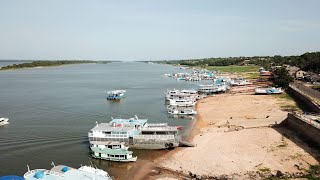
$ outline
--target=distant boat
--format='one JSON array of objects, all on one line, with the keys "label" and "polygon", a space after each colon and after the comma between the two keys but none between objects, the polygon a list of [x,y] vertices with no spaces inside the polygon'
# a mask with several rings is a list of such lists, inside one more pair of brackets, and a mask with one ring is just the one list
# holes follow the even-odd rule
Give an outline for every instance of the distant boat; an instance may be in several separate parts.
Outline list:
[{"label": "distant boat", "polygon": [[109,91],[108,93],[107,100],[119,100],[125,97],[125,94],[123,94],[127,91],[125,90],[116,90],[112,91]]},{"label": "distant boat", "polygon": [[0,120],[0,126],[2,126],[8,124],[9,124],[9,118],[7,118],[1,117]]},{"label": "distant boat", "polygon": [[255,90],[255,94],[280,94],[284,92],[281,88],[278,88],[273,87],[269,88],[256,88]]},{"label": "distant boat", "polygon": [[100,180],[110,180],[112,179],[107,172],[97,168],[89,166],[82,166],[78,169],[63,165],[57,165],[59,166],[54,166],[51,170],[43,169],[38,169],[30,170],[28,166],[28,170],[29,171],[24,174],[24,178],[27,180],[79,180],[91,179]]}]

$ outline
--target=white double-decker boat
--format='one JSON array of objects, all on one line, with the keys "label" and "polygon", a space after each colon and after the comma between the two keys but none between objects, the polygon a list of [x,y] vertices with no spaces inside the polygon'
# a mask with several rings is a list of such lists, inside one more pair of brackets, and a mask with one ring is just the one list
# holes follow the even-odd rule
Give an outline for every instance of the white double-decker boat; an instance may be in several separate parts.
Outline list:
[{"label": "white double-decker boat", "polygon": [[[91,147],[96,145],[107,146],[103,143],[114,142],[119,142],[124,143],[125,146],[129,146],[129,148],[140,149],[164,149],[176,147],[179,145],[180,138],[179,131],[178,127],[174,126],[170,126],[166,123],[147,123],[147,119],[140,119],[136,116],[135,118],[125,119],[112,119],[112,121],[108,123],[97,123],[95,127],[92,128],[88,134],[90,145]],[[98,149],[92,149],[92,151],[99,153]],[[127,156],[126,159],[131,158],[131,157]],[[111,153],[117,153],[115,152],[110,152]]]}]

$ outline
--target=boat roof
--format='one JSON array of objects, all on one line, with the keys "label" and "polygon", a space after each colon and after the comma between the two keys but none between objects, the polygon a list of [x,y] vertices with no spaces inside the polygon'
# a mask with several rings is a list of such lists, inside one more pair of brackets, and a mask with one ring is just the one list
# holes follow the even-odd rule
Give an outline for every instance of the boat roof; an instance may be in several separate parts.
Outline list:
[{"label": "boat roof", "polygon": [[131,130],[134,129],[134,126],[129,126],[131,127],[125,126],[127,127],[123,126],[118,126],[120,127],[115,126],[115,127],[111,125],[113,124],[107,123],[101,123],[95,126],[95,127],[90,130],[93,131],[109,131],[126,132]]},{"label": "boat roof", "polygon": [[130,151],[123,149],[110,149],[108,148],[102,149],[98,147],[91,147],[91,150],[97,153],[109,154],[114,155],[122,155],[131,154],[134,152]]},{"label": "boat roof", "polygon": [[115,90],[113,91],[108,91],[108,94],[114,94],[123,93],[127,91],[125,90]]},{"label": "boat roof", "polygon": [[123,124],[125,126],[129,125],[133,126],[135,125],[139,125],[143,126],[147,121],[147,119],[139,119],[135,118],[131,118],[129,119],[114,119],[109,123],[112,124],[114,123],[119,124]]}]

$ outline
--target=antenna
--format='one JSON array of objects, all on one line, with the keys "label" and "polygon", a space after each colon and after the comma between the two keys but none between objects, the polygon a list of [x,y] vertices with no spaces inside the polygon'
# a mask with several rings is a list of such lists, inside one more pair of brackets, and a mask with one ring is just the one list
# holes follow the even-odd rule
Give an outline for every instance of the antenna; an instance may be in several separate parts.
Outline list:
[{"label": "antenna", "polygon": [[138,120],[139,119],[137,115],[135,115],[135,118]]},{"label": "antenna", "polygon": [[29,173],[30,171],[29,165],[28,164],[27,167]]},{"label": "antenna", "polygon": [[55,167],[55,165],[53,161],[52,161],[51,165]]},{"label": "antenna", "polygon": [[98,126],[99,125],[97,121],[96,122],[96,126]]}]

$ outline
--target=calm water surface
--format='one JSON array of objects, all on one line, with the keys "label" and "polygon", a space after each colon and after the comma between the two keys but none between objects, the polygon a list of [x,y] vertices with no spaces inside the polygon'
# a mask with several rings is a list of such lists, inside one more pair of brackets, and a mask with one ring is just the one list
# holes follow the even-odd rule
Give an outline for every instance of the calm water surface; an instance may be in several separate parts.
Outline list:
[{"label": "calm water surface", "polygon": [[[98,122],[109,122],[111,117],[119,117],[128,118],[137,115],[142,118],[147,118],[151,122],[163,122],[186,127],[183,134],[187,135],[194,120],[169,118],[166,112],[164,93],[166,89],[179,88],[196,88],[195,84],[164,77],[163,73],[170,73],[180,71],[171,66],[154,64],[132,63],[89,64],[71,65],[56,67],[24,69],[16,70],[0,71],[0,116],[10,117],[10,124],[0,128],[0,175],[14,174],[23,175],[27,170],[27,164],[31,169],[40,168],[51,168],[51,162],[77,167],[93,163],[99,168],[106,170],[117,178],[128,176],[130,169],[135,167],[159,155],[166,153],[166,151],[148,151],[134,150],[134,155],[138,155],[138,161],[134,163],[117,163],[94,159],[89,156],[89,150],[87,138],[88,131]],[[125,89],[127,97],[119,102],[106,101],[106,91],[114,89]]]}]

